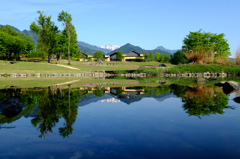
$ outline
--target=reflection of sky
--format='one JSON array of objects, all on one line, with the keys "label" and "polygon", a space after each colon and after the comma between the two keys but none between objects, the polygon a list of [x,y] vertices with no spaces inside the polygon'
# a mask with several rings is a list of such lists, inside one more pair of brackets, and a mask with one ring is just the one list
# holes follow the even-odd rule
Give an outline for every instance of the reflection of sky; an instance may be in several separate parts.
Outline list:
[{"label": "reflection of sky", "polygon": [[58,134],[58,128],[63,126],[64,120],[60,120],[58,124],[53,129],[53,133],[49,133],[45,138],[38,138],[40,132],[33,127],[30,122],[31,118],[22,118],[6,126],[16,126],[16,129],[0,129],[0,139],[1,143],[0,148],[0,157],[3,158],[8,156],[13,157],[33,158],[34,155],[41,157],[50,158],[54,156],[56,158],[87,158],[91,157],[108,158],[181,158],[235,158],[240,157],[240,139],[239,141],[240,123],[239,114],[240,112],[239,105],[232,100],[235,96],[234,94],[230,96],[229,105],[237,107],[235,110],[225,109],[223,115],[217,114],[215,115],[205,116],[200,119],[194,116],[189,117],[184,111],[182,107],[182,103],[180,98],[168,98],[161,102],[151,98],[144,98],[140,101],[129,104],[121,103],[109,103],[95,102],[83,107],[78,107],[78,116],[73,126],[73,134],[64,139]]}]

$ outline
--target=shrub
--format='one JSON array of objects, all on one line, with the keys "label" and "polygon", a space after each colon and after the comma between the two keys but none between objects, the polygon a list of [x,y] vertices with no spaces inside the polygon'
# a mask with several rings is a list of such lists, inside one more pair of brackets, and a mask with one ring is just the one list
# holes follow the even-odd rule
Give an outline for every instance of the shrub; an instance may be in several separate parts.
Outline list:
[{"label": "shrub", "polygon": [[182,51],[180,50],[179,50],[175,53],[174,54],[170,62],[173,64],[184,64],[188,62],[188,61],[186,57]]},{"label": "shrub", "polygon": [[240,48],[239,46],[236,52],[236,64],[239,65],[240,65]]}]

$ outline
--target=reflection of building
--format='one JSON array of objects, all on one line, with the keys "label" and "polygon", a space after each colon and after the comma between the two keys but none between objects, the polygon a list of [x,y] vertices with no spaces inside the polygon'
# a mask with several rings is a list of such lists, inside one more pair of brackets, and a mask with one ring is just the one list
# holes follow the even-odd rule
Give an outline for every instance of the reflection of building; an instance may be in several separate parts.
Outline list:
[{"label": "reflection of building", "polygon": [[[121,89],[123,91],[122,94],[126,94],[137,95],[143,94],[144,90],[145,89],[135,89],[127,87],[104,87],[103,89],[104,93],[109,93],[115,96],[117,95],[117,89]],[[89,93],[93,93],[94,90],[98,90],[99,89],[95,87],[91,87],[85,88],[81,87],[80,90],[87,90],[86,94]]]}]

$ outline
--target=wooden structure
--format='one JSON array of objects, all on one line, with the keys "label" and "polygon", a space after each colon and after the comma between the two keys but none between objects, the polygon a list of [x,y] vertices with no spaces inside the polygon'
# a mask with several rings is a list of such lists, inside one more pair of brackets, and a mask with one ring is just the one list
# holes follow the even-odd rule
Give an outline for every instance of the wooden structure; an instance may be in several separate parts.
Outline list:
[{"label": "wooden structure", "polygon": [[[123,59],[120,61],[126,61],[128,59],[144,59],[144,55],[135,51],[132,51],[126,54],[123,54]],[[116,61],[117,60],[116,56],[117,52],[115,52],[109,55],[109,61]]]}]

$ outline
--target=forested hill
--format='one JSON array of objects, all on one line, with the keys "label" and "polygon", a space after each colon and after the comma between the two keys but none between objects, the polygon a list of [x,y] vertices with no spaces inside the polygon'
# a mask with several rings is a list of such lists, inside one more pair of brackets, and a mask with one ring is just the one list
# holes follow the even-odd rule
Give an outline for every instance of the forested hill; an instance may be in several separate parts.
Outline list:
[{"label": "forested hill", "polygon": [[87,48],[91,50],[92,51],[96,50],[94,51],[100,51],[106,54],[110,52],[111,52],[111,50],[98,47],[99,46],[91,45],[90,44],[80,41],[78,41],[77,45],[81,47],[82,48]]},{"label": "forested hill", "polygon": [[131,51],[135,51],[139,53],[143,53],[141,52],[144,51],[148,53],[150,53],[152,50],[155,56],[156,51],[157,52],[158,52],[164,55],[169,55],[170,53],[159,49],[151,50],[147,50],[143,49],[140,47],[132,45],[128,43],[124,45],[118,49],[115,50],[107,54],[115,53],[114,52],[122,50],[124,54],[125,54]]},{"label": "forested hill", "polygon": [[[21,31],[13,26],[9,25],[10,26],[14,29],[13,30],[18,32],[23,33],[27,36],[29,36],[33,39],[33,43],[37,43],[37,38],[38,40],[37,33],[36,35],[33,31],[29,30],[25,30]],[[2,26],[1,24],[0,26]]]},{"label": "forested hill", "polygon": [[[93,50],[89,48],[81,46],[81,44],[80,46],[78,42],[77,45],[78,45],[80,50],[82,51],[80,52],[86,53],[90,53],[88,54],[94,55],[97,50]],[[99,51],[100,51],[100,50],[99,49]],[[103,54],[104,54],[104,53],[103,52]]]}]

